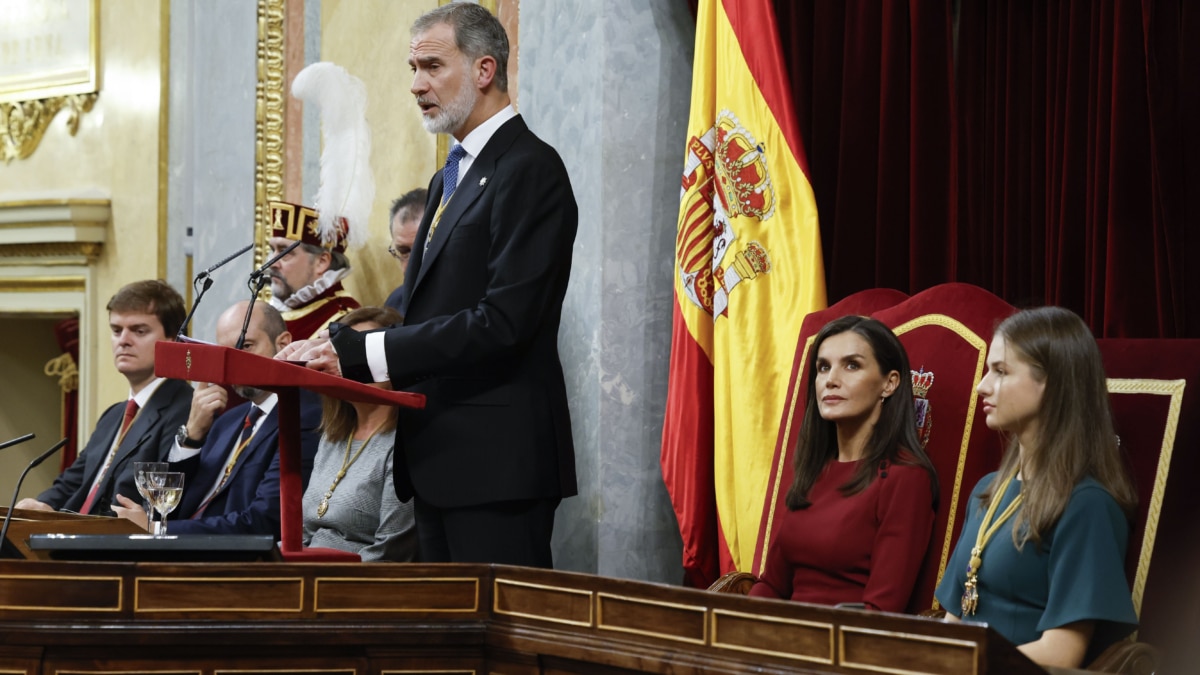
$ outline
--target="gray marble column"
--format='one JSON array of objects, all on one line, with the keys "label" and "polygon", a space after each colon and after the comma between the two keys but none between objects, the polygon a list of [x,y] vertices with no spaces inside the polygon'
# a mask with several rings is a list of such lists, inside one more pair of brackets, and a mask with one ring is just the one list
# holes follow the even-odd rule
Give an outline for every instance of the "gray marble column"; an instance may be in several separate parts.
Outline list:
[{"label": "gray marble column", "polygon": [[521,0],[519,32],[519,108],[532,130],[559,150],[567,166],[580,208],[580,224],[560,338],[571,403],[581,495],[565,501],[558,511],[554,547],[556,567],[611,576],[674,583],[681,580],[681,541],[660,473],[659,454],[666,389],[672,314],[672,262],[691,83],[694,24],[684,1],[611,0],[583,3],[548,0]]},{"label": "gray marble column", "polygon": [[[168,219],[168,281],[182,292],[191,282],[186,271],[186,252],[192,253],[195,274],[254,241],[255,106],[257,29],[257,3],[240,0],[207,0],[202,3],[172,0],[170,10],[170,71]],[[191,336],[214,341],[216,319],[232,302],[250,297],[244,281],[252,270],[253,254],[249,252],[212,275],[215,280],[192,321]]]}]

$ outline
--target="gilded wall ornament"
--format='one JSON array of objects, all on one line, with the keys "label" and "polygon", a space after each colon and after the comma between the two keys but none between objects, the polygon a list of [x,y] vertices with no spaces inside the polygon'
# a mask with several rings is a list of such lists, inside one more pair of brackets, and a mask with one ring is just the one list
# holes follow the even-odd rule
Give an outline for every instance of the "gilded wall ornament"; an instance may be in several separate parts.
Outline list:
[{"label": "gilded wall ornament", "polygon": [[60,111],[66,110],[68,131],[72,137],[77,134],[81,115],[91,110],[99,94],[94,93],[68,95],[28,101],[0,102],[0,154],[7,164],[14,159],[25,159],[32,155],[39,144],[50,124]]}]

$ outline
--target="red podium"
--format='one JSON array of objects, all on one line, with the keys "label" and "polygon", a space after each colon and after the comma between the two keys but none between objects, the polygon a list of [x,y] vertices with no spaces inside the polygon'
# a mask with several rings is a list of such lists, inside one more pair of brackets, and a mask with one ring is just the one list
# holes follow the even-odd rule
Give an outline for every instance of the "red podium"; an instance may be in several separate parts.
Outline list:
[{"label": "red podium", "polygon": [[279,426],[281,555],[285,561],[341,560],[356,559],[355,555],[329,549],[313,549],[302,546],[301,459],[299,404],[299,389],[306,389],[320,394],[355,402],[386,404],[418,409],[425,406],[425,396],[418,394],[386,390],[308,369],[297,363],[266,358],[252,353],[209,343],[192,341],[178,342],[161,341],[156,344],[155,363],[156,376],[224,385],[246,385],[278,393]]}]

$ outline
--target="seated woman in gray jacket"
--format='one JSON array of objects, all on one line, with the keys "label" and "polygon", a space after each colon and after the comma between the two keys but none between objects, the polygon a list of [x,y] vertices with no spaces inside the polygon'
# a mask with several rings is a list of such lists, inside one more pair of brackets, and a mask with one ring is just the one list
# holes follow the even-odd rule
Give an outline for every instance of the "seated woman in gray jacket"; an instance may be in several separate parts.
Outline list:
[{"label": "seated woman in gray jacket", "polygon": [[[412,502],[399,501],[393,483],[393,452],[398,410],[394,406],[351,402],[323,397],[322,434],[308,486],[302,501],[304,524],[303,538],[306,546],[323,547],[358,553],[363,561],[412,561],[416,555],[417,541]],[[365,307],[349,312],[339,322],[347,328],[365,332],[400,322],[400,315],[391,308]]]}]

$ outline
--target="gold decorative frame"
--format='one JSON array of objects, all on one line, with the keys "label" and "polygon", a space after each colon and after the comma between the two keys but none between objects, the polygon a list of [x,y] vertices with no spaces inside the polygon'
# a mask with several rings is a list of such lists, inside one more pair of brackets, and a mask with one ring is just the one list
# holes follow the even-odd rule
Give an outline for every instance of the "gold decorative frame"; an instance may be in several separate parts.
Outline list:
[{"label": "gold decorative frame", "polygon": [[284,53],[286,0],[258,0],[258,19],[256,109],[255,154],[255,266],[265,261],[266,236],[269,226],[270,211],[267,207],[268,201],[282,201],[284,196],[284,150],[285,66]]},{"label": "gold decorative frame", "polygon": [[[87,64],[82,67],[69,67],[0,80],[0,155],[6,163],[30,157],[39,145],[50,124],[60,111],[68,111],[67,126],[70,136],[77,134],[81,115],[91,110],[99,94],[98,62],[99,58],[99,0],[81,0],[88,5],[88,31]],[[65,1],[60,1],[63,10],[69,14]]]},{"label": "gold decorative frame", "polygon": [[1186,380],[1166,380],[1107,378],[1107,385],[1110,396],[1119,395],[1160,395],[1169,397],[1168,407],[1151,496],[1133,586],[1131,590],[1135,611],[1140,618],[1144,591],[1152,558],[1160,515],[1180,416]]}]

